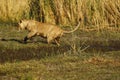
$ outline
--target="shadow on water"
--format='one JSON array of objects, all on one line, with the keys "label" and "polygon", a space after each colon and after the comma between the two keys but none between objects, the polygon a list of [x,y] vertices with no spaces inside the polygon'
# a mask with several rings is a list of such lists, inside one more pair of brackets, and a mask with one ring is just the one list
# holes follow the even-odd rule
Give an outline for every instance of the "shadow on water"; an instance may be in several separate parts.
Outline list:
[{"label": "shadow on water", "polygon": [[6,39],[2,38],[1,41],[7,41],[5,42],[10,41],[14,41],[19,43],[23,43],[23,41],[22,40],[14,39]]},{"label": "shadow on water", "polygon": [[[0,40],[0,41],[7,42],[9,41],[16,42],[23,44],[25,44],[23,40],[17,39],[7,39],[3,38],[1,39]],[[41,42],[47,44],[47,41],[43,40],[41,41],[37,41],[39,40],[33,41],[31,38],[31,40],[26,42],[26,44],[29,43],[36,43]]]}]

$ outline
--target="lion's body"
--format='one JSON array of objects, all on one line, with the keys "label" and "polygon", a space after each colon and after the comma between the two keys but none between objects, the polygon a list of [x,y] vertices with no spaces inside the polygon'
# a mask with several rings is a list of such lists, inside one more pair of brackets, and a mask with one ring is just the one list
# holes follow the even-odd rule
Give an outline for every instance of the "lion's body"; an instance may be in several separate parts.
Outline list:
[{"label": "lion's body", "polygon": [[38,35],[42,37],[47,38],[47,42],[49,43],[53,40],[56,40],[54,41],[58,44],[56,45],[59,45],[58,41],[59,43],[59,38],[66,32],[68,31],[65,31],[59,27],[55,25],[45,23],[37,22],[39,21],[29,20],[24,20],[19,24],[21,29],[25,29],[29,31],[30,32],[24,39],[25,43],[27,40],[28,39],[34,36]]}]

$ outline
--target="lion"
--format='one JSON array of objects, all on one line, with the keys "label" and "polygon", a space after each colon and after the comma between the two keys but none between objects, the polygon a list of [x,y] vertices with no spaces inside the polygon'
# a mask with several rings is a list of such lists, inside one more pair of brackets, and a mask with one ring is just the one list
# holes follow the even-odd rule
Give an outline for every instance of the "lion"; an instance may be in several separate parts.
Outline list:
[{"label": "lion", "polygon": [[24,41],[25,44],[29,38],[30,39],[35,36],[40,36],[44,38],[47,38],[47,42],[48,44],[52,42],[52,41],[56,41],[55,42],[59,47],[60,45],[59,40],[62,35],[66,33],[71,33],[75,31],[79,28],[80,24],[80,20],[77,26],[72,30],[70,31],[66,31],[57,26],[52,24],[39,22],[34,20],[21,20],[19,23],[19,30],[24,30],[24,29],[29,31],[28,35],[25,37],[23,41]]}]

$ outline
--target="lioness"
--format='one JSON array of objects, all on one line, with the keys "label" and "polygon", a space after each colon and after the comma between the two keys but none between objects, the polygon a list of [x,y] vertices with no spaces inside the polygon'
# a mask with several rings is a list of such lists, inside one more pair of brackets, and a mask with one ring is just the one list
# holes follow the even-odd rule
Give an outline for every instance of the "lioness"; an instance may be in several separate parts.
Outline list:
[{"label": "lioness", "polygon": [[74,29],[70,31],[66,31],[55,25],[50,24],[46,23],[42,23],[34,20],[22,20],[21,22],[20,20],[19,26],[19,30],[21,30],[25,29],[29,31],[29,33],[24,39],[24,43],[26,43],[26,41],[34,36],[38,35],[42,37],[47,38],[48,45],[52,40],[53,42],[53,39],[58,46],[60,45],[59,42],[60,37],[65,33],[71,33],[78,29],[80,25],[80,21],[78,24],[75,29]]}]

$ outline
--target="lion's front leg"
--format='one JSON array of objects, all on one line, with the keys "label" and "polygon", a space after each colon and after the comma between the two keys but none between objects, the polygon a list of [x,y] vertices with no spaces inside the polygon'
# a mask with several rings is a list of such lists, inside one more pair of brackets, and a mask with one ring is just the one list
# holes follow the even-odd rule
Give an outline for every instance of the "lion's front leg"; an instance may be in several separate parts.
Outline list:
[{"label": "lion's front leg", "polygon": [[36,32],[30,32],[24,39],[24,43],[26,43],[28,39],[29,39],[36,35]]}]

